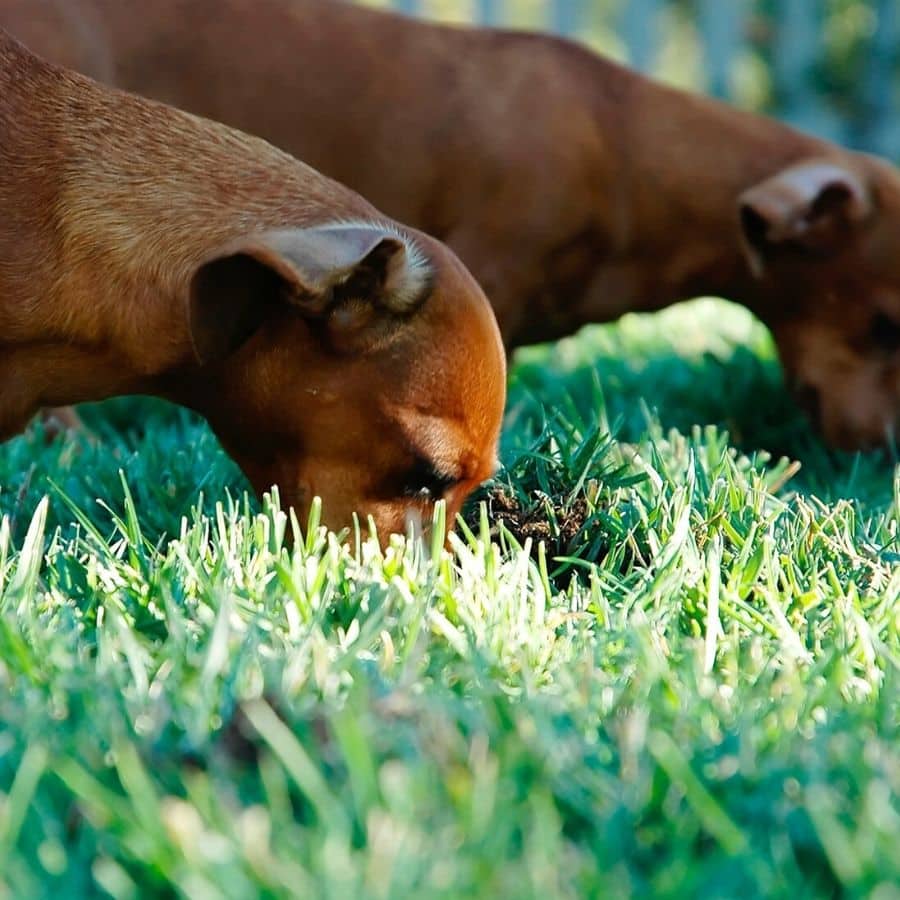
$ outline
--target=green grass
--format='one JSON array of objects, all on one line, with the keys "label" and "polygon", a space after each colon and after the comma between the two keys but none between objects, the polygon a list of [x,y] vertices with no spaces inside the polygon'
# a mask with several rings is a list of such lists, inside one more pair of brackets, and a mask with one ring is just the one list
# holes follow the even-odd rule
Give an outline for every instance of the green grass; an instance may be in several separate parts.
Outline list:
[{"label": "green grass", "polygon": [[0,505],[7,517],[0,532],[0,896],[440,898],[675,897],[900,897],[900,566],[900,481],[890,458],[831,455],[817,442],[784,395],[769,336],[741,310],[705,301],[652,318],[634,318],[521,354],[513,368],[501,472],[470,507],[449,554],[395,540],[385,554],[371,544],[349,547],[315,527],[286,550],[284,537],[296,527],[276,506],[245,499],[245,483],[200,422],[165,405],[126,399],[85,411],[100,438],[96,446],[42,440],[39,428],[0,449]]}]

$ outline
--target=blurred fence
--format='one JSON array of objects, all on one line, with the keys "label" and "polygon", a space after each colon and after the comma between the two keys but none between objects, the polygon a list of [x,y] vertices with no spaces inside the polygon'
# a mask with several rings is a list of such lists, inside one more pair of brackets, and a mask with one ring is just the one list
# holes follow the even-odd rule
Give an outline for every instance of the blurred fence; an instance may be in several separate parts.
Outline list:
[{"label": "blurred fence", "polygon": [[444,19],[550,30],[576,38],[641,70],[688,88],[703,90],[741,105],[773,113],[816,134],[900,160],[900,0],[361,0],[371,5],[390,6],[407,13]]}]

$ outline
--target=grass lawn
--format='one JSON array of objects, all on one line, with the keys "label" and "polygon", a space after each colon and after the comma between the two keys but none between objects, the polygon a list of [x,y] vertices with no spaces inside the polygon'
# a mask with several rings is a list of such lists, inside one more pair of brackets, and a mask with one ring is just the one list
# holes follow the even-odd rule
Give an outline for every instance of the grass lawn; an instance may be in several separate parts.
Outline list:
[{"label": "grass lawn", "polygon": [[181,410],[127,399],[86,410],[100,445],[43,444],[38,428],[0,449],[0,686],[0,897],[466,898],[856,896],[900,899],[900,480],[888,455],[837,456],[824,451],[785,397],[768,334],[740,309],[703,300],[656,317],[634,318],[519,355],[513,368],[501,474],[481,491],[449,553],[395,541],[385,555],[370,543],[349,549],[315,527],[288,551],[283,538],[294,526],[276,506],[245,499],[245,482],[203,425]]}]

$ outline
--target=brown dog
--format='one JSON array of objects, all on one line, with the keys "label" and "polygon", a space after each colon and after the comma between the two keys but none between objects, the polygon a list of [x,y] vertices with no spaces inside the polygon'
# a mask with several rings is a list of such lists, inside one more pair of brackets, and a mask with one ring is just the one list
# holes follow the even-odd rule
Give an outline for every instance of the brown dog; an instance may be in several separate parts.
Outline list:
[{"label": "brown dog", "polygon": [[206,417],[258,491],[279,484],[283,498],[304,515],[314,494],[323,498],[325,520],[335,528],[350,523],[353,511],[373,517],[381,535],[405,529],[408,519],[427,514],[436,498],[445,498],[452,517],[469,491],[492,472],[505,395],[505,363],[499,332],[485,296],[454,255],[438,242],[387,220],[362,198],[258,139],[100,85],[43,62],[0,31],[0,437],[10,437],[40,408],[130,392],[159,395],[191,407]]},{"label": "brown dog", "polygon": [[0,0],[0,20],[46,54],[104,79],[261,135],[360,191],[388,213],[448,242],[480,281],[495,307],[507,346],[554,337],[631,310],[651,310],[695,295],[716,294],[744,303],[773,329],[790,382],[832,443],[850,447],[878,443],[896,430],[900,408],[900,176],[890,165],[795,132],[773,121],[664,87],[560,39],[505,32],[439,26],[323,0]]}]

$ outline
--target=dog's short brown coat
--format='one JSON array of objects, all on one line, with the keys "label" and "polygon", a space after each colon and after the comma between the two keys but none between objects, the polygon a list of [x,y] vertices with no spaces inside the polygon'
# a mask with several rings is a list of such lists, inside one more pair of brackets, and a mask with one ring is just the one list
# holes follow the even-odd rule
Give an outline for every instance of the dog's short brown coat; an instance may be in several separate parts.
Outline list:
[{"label": "dog's short brown coat", "polygon": [[0,20],[48,55],[100,78],[261,135],[359,191],[391,215],[447,241],[481,282],[497,313],[507,346],[564,335],[584,324],[705,294],[719,294],[747,305],[772,328],[791,383],[833,443],[854,447],[880,441],[896,429],[900,396],[900,177],[890,165],[793,131],[777,122],[656,84],[571,43],[550,37],[434,25],[328,0],[0,0]]},{"label": "dog's short brown coat", "polygon": [[404,531],[408,517],[422,514],[442,495],[454,514],[467,492],[493,468],[505,390],[505,364],[497,324],[481,290],[454,255],[434,239],[389,221],[361,197],[255,137],[104,86],[44,62],[0,30],[0,437],[16,433],[38,408],[126,393],[154,393],[194,408],[206,417],[259,491],[276,484],[303,516],[313,495],[323,496],[326,523],[349,525],[352,513],[372,515],[381,532]]}]

